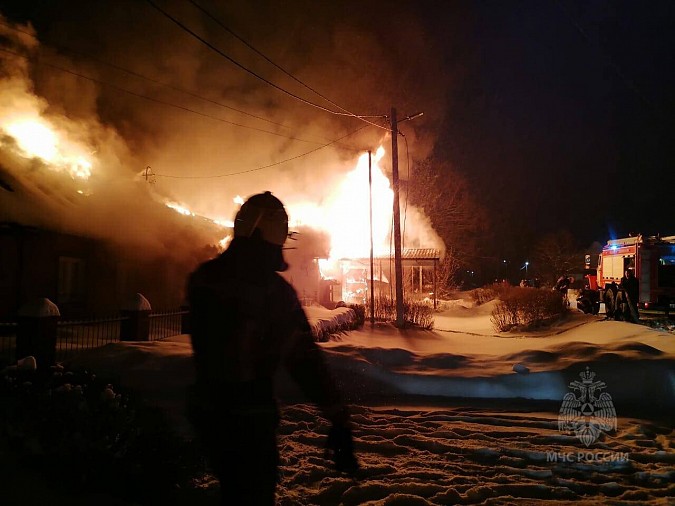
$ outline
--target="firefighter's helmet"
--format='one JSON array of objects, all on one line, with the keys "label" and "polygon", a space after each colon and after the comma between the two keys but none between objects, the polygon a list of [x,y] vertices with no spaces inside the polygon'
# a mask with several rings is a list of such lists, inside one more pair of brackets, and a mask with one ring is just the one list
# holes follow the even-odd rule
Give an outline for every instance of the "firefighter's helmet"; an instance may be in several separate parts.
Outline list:
[{"label": "firefighter's helmet", "polygon": [[249,197],[246,202],[242,205],[235,218],[234,229],[234,237],[252,237],[257,229],[259,230],[260,238],[269,243],[279,246],[283,245],[288,235],[288,216],[282,202],[270,192],[266,192]]}]

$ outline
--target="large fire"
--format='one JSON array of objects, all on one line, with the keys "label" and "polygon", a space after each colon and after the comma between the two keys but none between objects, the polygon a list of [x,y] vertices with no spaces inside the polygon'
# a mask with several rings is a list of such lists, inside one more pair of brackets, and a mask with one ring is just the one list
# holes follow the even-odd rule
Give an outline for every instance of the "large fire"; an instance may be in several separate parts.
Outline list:
[{"label": "large fire", "polygon": [[77,142],[70,140],[66,135],[57,133],[57,129],[46,119],[41,117],[36,113],[29,113],[18,117],[6,116],[0,119],[0,129],[10,136],[14,138],[18,147],[21,151],[23,156],[40,159],[53,169],[59,171],[66,170],[72,178],[86,180],[91,176],[92,165],[86,154],[87,150]]},{"label": "large fire", "polygon": [[[286,202],[290,220],[290,229],[305,226],[328,233],[330,240],[330,257],[319,261],[323,276],[330,277],[335,274],[340,259],[351,258],[367,258],[370,253],[370,187],[368,183],[369,153],[360,156],[354,169],[346,174],[343,180],[321,205],[314,202]],[[381,146],[371,158],[372,183],[373,245],[375,255],[387,255],[391,250],[391,238],[393,203],[393,191],[389,181],[379,165],[385,151]],[[184,204],[180,204],[165,199],[165,205],[179,213],[188,216],[198,216]],[[233,221],[213,219],[213,222],[224,227],[233,228]],[[236,206],[243,204],[244,199],[238,195],[232,199]],[[229,242],[226,238],[218,243],[224,248]]]},{"label": "large fire", "polygon": [[[291,226],[306,225],[329,233],[331,238],[330,259],[336,260],[342,258],[368,258],[370,249],[369,192],[368,175],[369,155],[365,152],[358,160],[356,167],[348,173],[336,189],[321,206],[312,203],[288,204]],[[378,164],[384,154],[384,148],[380,147],[372,157],[373,239],[375,254],[382,254],[389,251],[389,240],[392,221],[393,192],[388,179],[384,174]]]}]

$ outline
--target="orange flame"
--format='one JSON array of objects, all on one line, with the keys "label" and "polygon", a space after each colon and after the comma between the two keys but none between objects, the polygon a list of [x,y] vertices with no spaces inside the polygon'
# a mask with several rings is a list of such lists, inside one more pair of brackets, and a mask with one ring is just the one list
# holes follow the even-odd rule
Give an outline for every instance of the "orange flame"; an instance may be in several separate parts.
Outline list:
[{"label": "orange flame", "polygon": [[32,117],[26,117],[18,119],[5,118],[4,124],[0,125],[1,129],[16,140],[18,146],[24,156],[38,158],[42,160],[55,170],[59,171],[65,169],[73,179],[77,178],[85,180],[91,176],[92,164],[84,155],[86,150],[75,142],[71,141],[64,136],[60,137],[55,128],[46,120],[36,115]]},{"label": "orange flame", "polygon": [[[369,196],[368,171],[368,154],[364,153],[359,159],[355,168],[345,176],[344,180],[321,207],[311,203],[292,204],[288,206],[291,219],[291,226],[305,225],[329,232],[331,238],[330,259],[349,258],[368,258],[370,249]],[[373,156],[372,165],[373,225],[373,240],[375,253],[380,254],[389,251],[389,240],[391,225],[393,202],[393,191],[388,179],[384,174],[378,164],[384,154],[384,148],[380,147]]]},{"label": "orange flame", "polygon": [[186,206],[170,201],[166,201],[165,204],[168,207],[183,215],[188,216],[196,216],[194,215],[196,214],[189,210]]}]

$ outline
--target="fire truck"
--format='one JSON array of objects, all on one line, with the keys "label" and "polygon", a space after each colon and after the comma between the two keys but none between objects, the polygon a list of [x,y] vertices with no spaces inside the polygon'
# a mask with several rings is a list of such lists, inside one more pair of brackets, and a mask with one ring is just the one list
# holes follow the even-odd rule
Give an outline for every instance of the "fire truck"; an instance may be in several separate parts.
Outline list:
[{"label": "fire truck", "polygon": [[590,268],[591,256],[586,254],[586,267],[584,279],[584,288],[577,300],[577,307],[585,313],[598,314],[601,302],[605,304],[606,314],[610,316],[627,316],[626,295],[620,287],[621,279],[627,270],[632,270],[639,283],[639,301],[634,301],[639,309],[669,312],[675,309],[675,236],[662,237],[637,235],[633,237],[611,240],[606,244],[598,258],[597,269]]}]

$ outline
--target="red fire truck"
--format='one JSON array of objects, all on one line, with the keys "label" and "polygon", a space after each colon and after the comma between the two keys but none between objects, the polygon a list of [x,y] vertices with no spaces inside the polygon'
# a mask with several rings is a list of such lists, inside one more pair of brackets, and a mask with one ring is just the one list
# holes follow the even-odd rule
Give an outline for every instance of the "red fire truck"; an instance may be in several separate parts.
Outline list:
[{"label": "red fire truck", "polygon": [[590,268],[590,255],[586,256],[585,286],[577,301],[577,307],[587,313],[597,314],[601,302],[605,303],[606,313],[611,316],[617,311],[626,311],[621,307],[621,300],[626,300],[619,285],[626,270],[632,270],[639,282],[639,300],[637,304],[639,309],[662,311],[667,313],[675,308],[675,236],[662,237],[637,235],[638,236],[608,241],[598,258],[597,269]]}]

